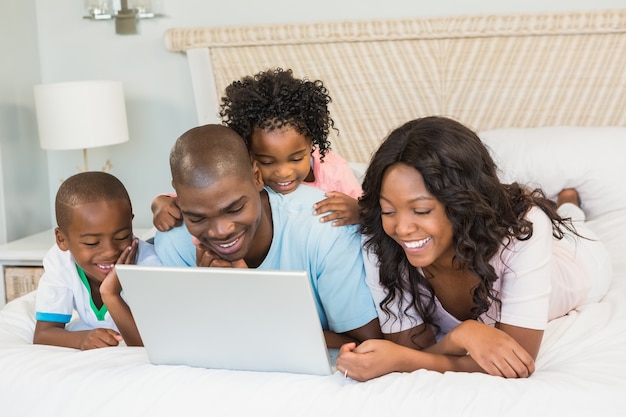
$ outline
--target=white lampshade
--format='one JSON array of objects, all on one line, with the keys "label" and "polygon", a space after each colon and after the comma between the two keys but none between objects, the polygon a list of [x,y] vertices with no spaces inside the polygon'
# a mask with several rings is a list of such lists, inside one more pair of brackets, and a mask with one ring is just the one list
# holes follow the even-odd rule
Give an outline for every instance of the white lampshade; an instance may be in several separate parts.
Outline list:
[{"label": "white lampshade", "polygon": [[34,85],[35,104],[41,148],[54,150],[85,149],[122,143],[129,140],[126,113],[122,83],[117,81],[79,81],[71,82]]}]

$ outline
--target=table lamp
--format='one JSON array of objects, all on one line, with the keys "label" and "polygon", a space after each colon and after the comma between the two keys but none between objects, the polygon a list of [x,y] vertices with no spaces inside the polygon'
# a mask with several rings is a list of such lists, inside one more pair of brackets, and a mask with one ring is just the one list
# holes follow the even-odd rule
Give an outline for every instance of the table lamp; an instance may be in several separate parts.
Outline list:
[{"label": "table lamp", "polygon": [[[81,171],[89,171],[87,149],[97,147],[119,144],[129,140],[123,89],[121,82],[115,81],[97,80],[99,81],[80,81],[34,85],[35,104],[41,149],[60,150],[82,149],[84,162]],[[103,171],[108,171],[111,165],[108,159]]]}]

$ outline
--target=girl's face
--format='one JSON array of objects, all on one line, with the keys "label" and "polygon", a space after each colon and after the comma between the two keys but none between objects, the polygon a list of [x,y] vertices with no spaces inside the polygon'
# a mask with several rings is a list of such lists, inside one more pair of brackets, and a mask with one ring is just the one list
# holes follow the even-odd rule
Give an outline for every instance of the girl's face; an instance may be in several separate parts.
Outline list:
[{"label": "girl's face", "polygon": [[89,279],[96,282],[102,282],[106,276],[112,269],[122,252],[132,244],[133,235],[132,230],[132,222],[133,216],[129,202],[121,200],[101,201],[77,205],[72,208],[71,224],[63,231],[57,228],[55,232],[57,244],[64,251],[69,250],[72,254],[76,263],[82,268]]},{"label": "girl's face", "polygon": [[453,227],[446,214],[444,205],[427,191],[421,172],[401,162],[388,167],[383,176],[380,199],[382,225],[385,232],[403,248],[410,264],[416,267],[427,267],[431,265],[441,265],[449,268],[454,254],[453,241]]},{"label": "girl's face", "polygon": [[311,175],[311,163],[312,141],[305,136],[299,133],[292,126],[285,126],[279,129],[267,130],[255,128],[251,137],[251,149],[253,158],[257,161],[264,183],[278,193],[287,194],[293,191]]}]

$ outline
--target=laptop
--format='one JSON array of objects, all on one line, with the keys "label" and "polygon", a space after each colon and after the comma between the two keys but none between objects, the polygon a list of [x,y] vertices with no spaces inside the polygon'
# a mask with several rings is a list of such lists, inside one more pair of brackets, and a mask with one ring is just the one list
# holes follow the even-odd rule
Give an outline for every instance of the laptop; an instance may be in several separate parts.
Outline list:
[{"label": "laptop", "polygon": [[337,349],[327,349],[308,275],[305,271],[275,271],[251,269],[153,266],[125,265],[119,264],[116,268],[125,298],[131,310],[151,363],[159,365],[187,365],[196,367],[325,375],[333,373]]}]

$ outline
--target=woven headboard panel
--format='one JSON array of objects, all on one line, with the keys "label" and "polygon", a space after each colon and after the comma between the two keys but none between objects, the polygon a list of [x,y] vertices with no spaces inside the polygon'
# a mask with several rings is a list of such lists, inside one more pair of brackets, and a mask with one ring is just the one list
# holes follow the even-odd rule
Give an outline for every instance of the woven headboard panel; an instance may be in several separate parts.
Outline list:
[{"label": "woven headboard panel", "polygon": [[451,116],[477,130],[505,127],[535,127],[553,125],[572,125],[587,126],[626,125],[626,10],[598,12],[519,15],[503,15],[334,22],[304,24],[172,29],[165,33],[165,45],[171,52],[187,52],[194,86],[199,123],[216,122],[218,99],[226,86],[234,80],[273,67],[292,68],[296,76],[323,80],[333,99],[330,110],[341,135],[330,137],[334,149],[350,161],[367,162],[380,141],[394,127],[413,118],[433,114]]}]

